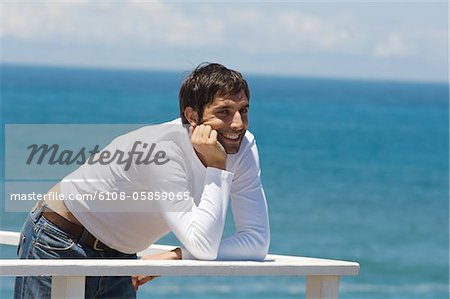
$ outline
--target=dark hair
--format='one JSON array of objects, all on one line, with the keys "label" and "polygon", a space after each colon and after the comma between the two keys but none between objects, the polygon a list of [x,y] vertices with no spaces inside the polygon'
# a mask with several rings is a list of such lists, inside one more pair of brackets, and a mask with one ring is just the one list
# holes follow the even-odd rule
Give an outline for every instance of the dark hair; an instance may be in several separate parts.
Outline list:
[{"label": "dark hair", "polygon": [[213,63],[202,63],[185,79],[180,89],[179,95],[180,107],[180,114],[183,124],[189,123],[184,114],[185,107],[192,107],[197,113],[200,120],[203,118],[204,107],[213,101],[215,96],[234,95],[243,90],[248,99],[250,99],[250,94],[247,82],[239,72],[227,68],[221,64]]}]

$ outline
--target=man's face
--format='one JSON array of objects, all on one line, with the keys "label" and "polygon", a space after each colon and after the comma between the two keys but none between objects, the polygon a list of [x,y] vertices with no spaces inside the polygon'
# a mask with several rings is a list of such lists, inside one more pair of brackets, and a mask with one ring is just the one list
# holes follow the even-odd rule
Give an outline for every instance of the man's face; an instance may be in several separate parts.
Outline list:
[{"label": "man's face", "polygon": [[249,101],[242,89],[240,92],[234,95],[216,96],[213,101],[206,106],[205,107],[203,114],[202,124],[209,125],[218,132],[218,140],[222,145],[228,154],[234,154],[238,152],[245,133],[248,127],[248,119]]}]

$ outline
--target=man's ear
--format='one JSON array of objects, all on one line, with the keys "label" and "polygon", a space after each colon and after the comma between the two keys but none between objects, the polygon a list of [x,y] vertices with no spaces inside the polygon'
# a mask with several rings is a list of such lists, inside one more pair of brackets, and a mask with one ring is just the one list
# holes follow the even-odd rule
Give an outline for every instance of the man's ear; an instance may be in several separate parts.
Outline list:
[{"label": "man's ear", "polygon": [[190,125],[195,127],[196,126],[198,125],[198,113],[191,107],[186,107],[184,111],[184,115],[187,120],[189,121]]}]

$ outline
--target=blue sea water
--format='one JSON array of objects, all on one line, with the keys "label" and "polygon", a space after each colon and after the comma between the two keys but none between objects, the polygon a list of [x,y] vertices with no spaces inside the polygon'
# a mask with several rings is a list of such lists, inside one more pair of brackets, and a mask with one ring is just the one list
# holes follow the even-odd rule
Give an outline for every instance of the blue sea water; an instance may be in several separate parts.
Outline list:
[{"label": "blue sea water", "polygon": [[[274,253],[359,261],[361,267],[360,276],[341,278],[341,298],[373,299],[378,298],[448,298],[449,264],[449,204],[449,128],[448,85],[444,84],[268,77],[248,75],[251,92],[250,129],[256,136],[261,158],[262,178],[269,204],[272,238],[270,251]],[[52,68],[2,65],[1,73],[2,146],[4,125],[14,123],[134,124],[157,123],[178,117],[177,93],[184,73]],[[302,298],[306,280],[298,277],[161,277],[142,287],[138,298],[256,298]],[[0,229],[18,231],[26,215],[22,213],[6,213],[3,192],[1,197]],[[13,278],[0,278],[0,298],[12,297]],[[14,258],[14,249],[3,246],[0,250],[1,258]],[[178,244],[170,234],[159,243]],[[226,234],[232,233],[231,216],[226,226]],[[2,157],[2,179],[4,162]]]}]

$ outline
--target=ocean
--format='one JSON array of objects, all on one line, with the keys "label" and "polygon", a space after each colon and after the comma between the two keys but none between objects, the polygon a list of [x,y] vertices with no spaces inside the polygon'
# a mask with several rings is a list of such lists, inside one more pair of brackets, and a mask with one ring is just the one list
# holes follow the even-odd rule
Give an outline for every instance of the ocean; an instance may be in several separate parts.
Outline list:
[{"label": "ocean", "polygon": [[[262,179],[268,201],[271,226],[271,253],[358,261],[361,267],[360,276],[341,278],[341,298],[374,299],[379,298],[414,299],[448,298],[449,266],[449,85],[444,83],[399,82],[258,76],[246,75],[251,89],[250,130],[256,137],[261,161]],[[4,124],[144,124],[164,122],[178,117],[178,89],[186,73],[39,67],[1,65],[1,169],[4,182]],[[303,298],[306,279],[300,277],[160,277],[141,287],[137,298]],[[0,229],[19,231],[26,216],[22,213],[5,212],[2,185]],[[0,278],[0,298],[12,297],[13,278]],[[1,258],[14,258],[14,249],[3,246],[0,250]],[[171,234],[158,241],[162,244],[179,244]],[[228,217],[225,234],[233,233],[232,218]]]}]

